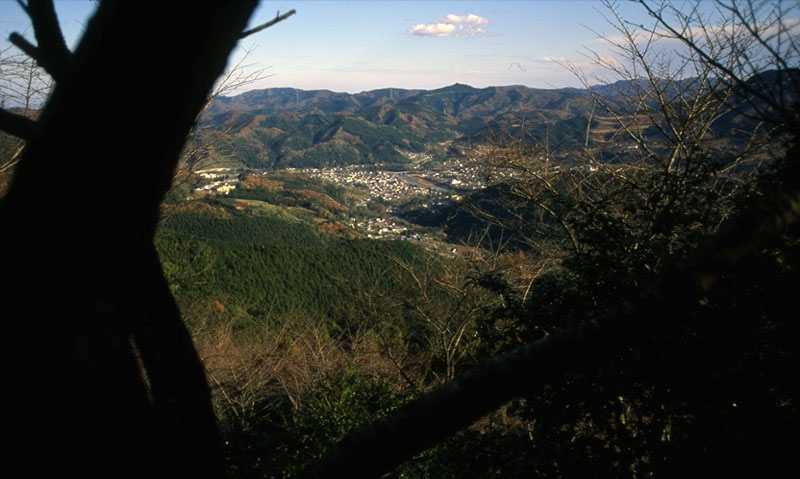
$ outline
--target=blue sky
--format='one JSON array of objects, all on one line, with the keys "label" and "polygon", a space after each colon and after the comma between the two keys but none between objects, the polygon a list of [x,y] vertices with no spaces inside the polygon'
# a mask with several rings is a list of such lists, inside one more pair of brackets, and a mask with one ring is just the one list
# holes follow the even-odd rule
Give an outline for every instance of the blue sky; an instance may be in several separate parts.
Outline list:
[{"label": "blue sky", "polygon": [[[241,46],[252,51],[246,61],[266,70],[268,76],[249,88],[288,87],[354,92],[387,87],[432,89],[458,82],[478,87],[518,84],[541,88],[581,86],[576,77],[560,64],[567,60],[590,71],[593,67],[582,53],[588,47],[605,54],[595,32],[611,35],[616,33],[602,16],[608,13],[598,1],[328,1],[283,0],[262,3],[251,21],[251,25],[262,23],[294,7],[298,13],[283,22],[243,40]],[[92,6],[88,1],[56,1],[59,17],[69,44],[75,44]],[[24,31],[29,22],[15,1],[0,0],[0,33],[5,39],[13,31]],[[652,24],[642,8],[630,2],[619,2],[618,9],[624,18],[636,24]],[[234,56],[232,63],[243,54],[241,49]]]},{"label": "blue sky", "polygon": [[[367,1],[285,2],[264,3],[256,14],[256,21],[265,21],[280,11],[296,8],[297,14],[275,27],[244,41],[243,45],[257,45],[253,56],[274,75],[264,80],[264,85],[327,89],[352,92],[387,87],[432,89],[458,82],[478,87],[517,84],[543,88],[580,85],[575,76],[552,59],[563,59],[584,62],[578,51],[595,40],[597,36],[581,24],[601,31],[610,29],[598,12],[603,6],[595,1],[490,1],[485,2],[429,1]],[[641,10],[630,5],[622,5],[623,10],[632,17],[644,19]]]}]

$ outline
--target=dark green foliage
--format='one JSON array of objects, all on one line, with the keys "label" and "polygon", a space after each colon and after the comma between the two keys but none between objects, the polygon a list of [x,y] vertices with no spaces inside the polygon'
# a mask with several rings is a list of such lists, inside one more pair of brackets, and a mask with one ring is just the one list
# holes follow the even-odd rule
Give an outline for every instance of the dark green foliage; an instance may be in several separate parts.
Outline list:
[{"label": "dark green foliage", "polygon": [[320,237],[306,225],[296,222],[290,222],[277,216],[252,216],[239,213],[227,208],[228,217],[219,217],[203,214],[178,214],[170,218],[164,226],[165,230],[173,232],[177,236],[190,240],[199,240],[207,242],[227,243],[249,245],[265,245],[280,246],[295,245],[301,247],[306,247],[317,245],[320,241]]},{"label": "dark green foliage", "polygon": [[231,314],[259,320],[274,319],[290,311],[322,319],[331,311],[347,307],[361,291],[375,287],[393,288],[393,277],[383,273],[394,264],[390,257],[413,263],[421,254],[420,248],[406,242],[338,239],[317,234],[306,224],[270,216],[251,216],[228,210],[228,218],[216,217],[206,214],[181,214],[173,216],[164,226],[156,242],[166,271],[172,275],[174,290],[179,292],[179,299],[210,302],[219,299]]},{"label": "dark green foliage", "polygon": [[237,150],[237,159],[245,166],[249,168],[262,168],[272,166],[275,161],[269,151],[262,148],[242,138],[231,139],[230,148]]},{"label": "dark green foliage", "polygon": [[355,146],[347,144],[335,144],[321,143],[312,148],[305,150],[290,153],[280,158],[280,165],[287,167],[312,168],[324,168],[342,166],[354,164],[364,164],[363,158],[360,156],[359,151]]}]

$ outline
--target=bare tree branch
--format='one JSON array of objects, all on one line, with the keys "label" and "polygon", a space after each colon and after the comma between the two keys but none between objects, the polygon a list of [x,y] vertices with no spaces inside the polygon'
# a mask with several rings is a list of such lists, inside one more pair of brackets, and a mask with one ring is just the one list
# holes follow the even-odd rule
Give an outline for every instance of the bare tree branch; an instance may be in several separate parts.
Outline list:
[{"label": "bare tree branch", "polygon": [[13,31],[9,37],[9,41],[16,46],[21,50],[27,55],[37,61],[41,66],[41,56],[38,48],[32,44],[18,33]]},{"label": "bare tree branch", "polygon": [[58,23],[58,20],[52,0],[30,0],[27,5],[18,2],[29,16],[32,22],[38,46],[33,45],[16,32],[11,34],[9,40],[32,58],[36,60],[38,64],[54,78],[59,81],[69,75],[72,67],[72,55],[67,47]]},{"label": "bare tree branch", "polygon": [[23,141],[22,144],[18,147],[16,149],[9,159],[4,163],[0,163],[0,174],[7,170],[15,166],[18,162],[21,154],[24,150],[25,145]]},{"label": "bare tree branch", "polygon": [[293,9],[282,15],[278,15],[273,19],[263,24],[241,33],[239,38],[241,39],[256,33],[272,26],[286,19],[296,13],[296,10]]}]

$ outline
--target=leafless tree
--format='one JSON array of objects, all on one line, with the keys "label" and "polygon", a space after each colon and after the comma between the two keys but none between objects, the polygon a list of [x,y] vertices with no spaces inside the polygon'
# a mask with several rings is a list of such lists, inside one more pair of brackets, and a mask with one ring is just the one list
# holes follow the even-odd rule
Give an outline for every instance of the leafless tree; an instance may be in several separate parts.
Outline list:
[{"label": "leafless tree", "polygon": [[[35,116],[38,109],[44,102],[52,86],[52,80],[47,73],[36,64],[34,60],[18,50],[14,45],[10,45],[0,52],[0,108],[7,108],[24,117],[31,118]],[[3,132],[0,136],[0,197],[4,192],[12,175],[14,166],[19,159],[25,144],[24,140],[7,134]]]},{"label": "leafless tree", "polygon": [[401,284],[406,286],[398,289],[393,297],[383,297],[391,304],[395,304],[407,313],[409,322],[419,324],[424,330],[422,334],[426,347],[440,365],[432,368],[431,373],[439,385],[452,381],[465,363],[469,363],[472,358],[476,333],[476,323],[486,311],[497,305],[500,299],[496,294],[480,286],[477,281],[482,269],[487,269],[486,258],[477,258],[482,255],[478,249],[471,249],[472,258],[442,258],[432,255],[427,256],[423,265],[413,264],[394,258]]},{"label": "leafless tree", "polygon": [[313,325],[305,318],[288,315],[277,328],[268,321],[257,324],[251,324],[246,335],[234,333],[234,319],[222,317],[221,307],[211,312],[207,312],[201,324],[194,324],[193,334],[211,382],[215,405],[219,417],[246,432],[252,427],[251,421],[257,420],[286,398],[295,409],[300,407],[304,393],[317,381],[324,376],[345,368],[347,363],[352,360],[346,353],[319,324]]}]

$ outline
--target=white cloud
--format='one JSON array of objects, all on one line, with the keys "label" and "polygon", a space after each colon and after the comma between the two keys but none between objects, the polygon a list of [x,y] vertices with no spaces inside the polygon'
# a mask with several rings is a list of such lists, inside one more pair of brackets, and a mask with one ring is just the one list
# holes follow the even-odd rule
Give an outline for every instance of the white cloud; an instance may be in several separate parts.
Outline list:
[{"label": "white cloud", "polygon": [[410,33],[411,35],[432,36],[455,36],[456,30],[456,25],[450,23],[438,22],[439,23],[423,24],[418,24],[411,28]]},{"label": "white cloud", "polygon": [[452,37],[459,36],[483,36],[489,33],[484,29],[476,25],[489,25],[489,20],[483,17],[471,13],[463,16],[452,14],[446,15],[444,19],[437,22],[425,24],[417,24],[409,29],[409,34],[417,36]]},{"label": "white cloud", "polygon": [[455,24],[472,24],[481,25],[489,23],[488,19],[473,14],[469,14],[465,16],[460,16],[453,14],[449,14],[444,18],[449,22]]}]

